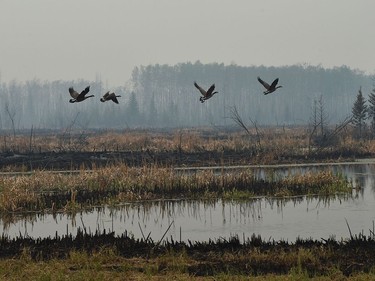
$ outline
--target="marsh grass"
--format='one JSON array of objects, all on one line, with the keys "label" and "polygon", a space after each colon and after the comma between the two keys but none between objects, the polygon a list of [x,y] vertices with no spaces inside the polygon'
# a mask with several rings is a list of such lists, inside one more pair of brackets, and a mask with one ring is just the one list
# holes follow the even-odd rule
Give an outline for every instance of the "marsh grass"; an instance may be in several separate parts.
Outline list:
[{"label": "marsh grass", "polygon": [[250,170],[225,171],[217,172],[213,170],[206,170],[189,173],[185,173],[169,168],[160,167],[155,165],[137,168],[119,164],[102,168],[97,168],[90,171],[82,170],[78,173],[70,174],[62,174],[37,171],[29,175],[7,176],[0,177],[0,212],[26,212],[30,211],[47,212],[67,212],[104,204],[115,205],[120,203],[144,200],[165,199],[249,199],[256,196],[281,197],[304,195],[322,195],[327,196],[339,193],[350,193],[352,189],[349,183],[342,177],[334,175],[330,172],[312,172],[279,178],[272,176],[268,179],[257,179]]}]

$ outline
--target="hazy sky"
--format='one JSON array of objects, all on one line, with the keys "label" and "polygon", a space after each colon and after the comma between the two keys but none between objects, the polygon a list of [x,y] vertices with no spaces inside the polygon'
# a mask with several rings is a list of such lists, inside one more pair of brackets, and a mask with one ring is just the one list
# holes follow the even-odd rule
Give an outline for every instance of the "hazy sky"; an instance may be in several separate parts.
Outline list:
[{"label": "hazy sky", "polygon": [[276,66],[304,63],[329,67],[346,65],[373,74],[375,70],[375,0],[369,0],[106,0],[0,0],[0,73],[2,82],[7,82],[13,79],[23,81],[36,78],[42,80],[76,80],[81,79],[94,80],[98,75],[111,86],[121,86],[130,78],[131,72],[135,66],[151,64],[174,64],[187,61],[194,62],[199,60],[203,63],[219,62],[227,64],[234,63],[245,66],[256,65]]}]

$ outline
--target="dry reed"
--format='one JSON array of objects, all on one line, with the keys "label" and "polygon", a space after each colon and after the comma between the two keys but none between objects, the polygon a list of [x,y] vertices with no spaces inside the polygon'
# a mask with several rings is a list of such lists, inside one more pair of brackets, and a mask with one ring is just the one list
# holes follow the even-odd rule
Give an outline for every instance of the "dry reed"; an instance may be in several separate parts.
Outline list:
[{"label": "dry reed", "polygon": [[[254,129],[249,129],[250,135],[238,130],[190,129],[184,129],[163,131],[141,130],[111,131],[74,131],[66,135],[62,132],[55,131],[39,133],[35,131],[32,139],[27,132],[14,136],[3,136],[3,140],[0,144],[0,151],[6,152],[11,151],[22,153],[34,152],[69,151],[102,151],[138,151],[147,150],[155,152],[172,151],[183,151],[188,153],[206,151],[251,151],[256,150],[257,153],[274,155],[274,158],[297,155],[306,155],[306,151],[309,145],[309,135],[306,128],[302,127],[287,128],[271,127],[269,128],[262,128],[259,143],[261,150],[256,146],[257,135]],[[375,140],[358,141],[345,134],[331,149],[342,150],[347,149],[357,154],[375,150]]]},{"label": "dry reed", "polygon": [[115,204],[126,201],[155,199],[188,198],[194,199],[215,198],[233,199],[246,198],[257,196],[290,196],[308,194],[317,194],[328,195],[340,192],[350,192],[351,188],[345,179],[336,176],[329,172],[308,173],[303,175],[290,176],[278,180],[272,175],[267,179],[257,179],[250,170],[241,170],[228,172],[222,171],[206,170],[190,173],[177,171],[172,168],[166,168],[155,166],[147,166],[136,168],[120,164],[113,166],[94,169],[90,171],[82,170],[76,173],[65,174],[42,171],[38,171],[29,175],[7,176],[0,177],[0,211],[5,212],[70,210],[100,204]]}]

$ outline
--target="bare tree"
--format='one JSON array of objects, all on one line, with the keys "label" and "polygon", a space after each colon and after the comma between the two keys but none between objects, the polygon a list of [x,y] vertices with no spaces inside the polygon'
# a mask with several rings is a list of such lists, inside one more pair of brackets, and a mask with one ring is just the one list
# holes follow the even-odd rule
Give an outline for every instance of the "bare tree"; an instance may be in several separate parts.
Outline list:
[{"label": "bare tree", "polygon": [[[244,129],[248,136],[251,136],[251,134],[244,122],[238,111],[236,106],[234,106],[229,108],[230,114],[230,118],[239,126]],[[256,132],[257,142],[257,144],[259,148],[259,150],[262,150],[261,141],[261,135],[262,135],[258,127],[257,121],[252,120],[249,116],[250,121],[254,127]]]},{"label": "bare tree", "polygon": [[309,132],[309,143],[308,145],[310,153],[311,149],[311,144],[314,142],[320,146],[324,145],[327,141],[327,137],[328,131],[327,133],[328,122],[329,116],[325,108],[325,105],[323,99],[323,95],[320,95],[319,99],[314,99],[314,103],[312,108],[312,112],[310,117]]},{"label": "bare tree", "polygon": [[78,112],[75,116],[71,123],[65,128],[65,130],[59,139],[59,149],[60,151],[64,151],[66,150],[66,146],[67,144],[69,148],[71,146],[72,138],[72,129],[75,124],[76,124],[78,116],[79,116],[80,112]]},{"label": "bare tree", "polygon": [[5,109],[11,121],[12,128],[13,132],[13,136],[14,138],[16,134],[15,125],[15,117],[16,113],[14,109],[12,111],[9,107],[9,103],[7,102],[6,101],[5,108]]},{"label": "bare tree", "polygon": [[325,133],[325,129],[327,126],[329,116],[325,108],[325,105],[323,101],[323,95],[320,95],[318,102],[318,108],[320,129],[320,135],[323,137]]},{"label": "bare tree", "polygon": [[230,118],[239,126],[245,130],[248,135],[250,135],[250,133],[243,121],[238,111],[236,106],[234,106],[229,108],[230,112]]},{"label": "bare tree", "polygon": [[353,117],[351,116],[347,116],[338,124],[336,125],[335,129],[327,133],[324,138],[320,143],[320,145],[317,150],[320,151],[328,144],[332,145],[337,139],[338,136],[341,131],[345,130],[348,125],[353,122]]},{"label": "bare tree", "polygon": [[312,127],[311,132],[312,130],[311,137],[315,134],[316,136],[317,132],[317,129],[319,125],[318,116],[317,104],[317,100],[315,98],[314,101],[312,109],[312,114],[310,118],[310,122]]}]

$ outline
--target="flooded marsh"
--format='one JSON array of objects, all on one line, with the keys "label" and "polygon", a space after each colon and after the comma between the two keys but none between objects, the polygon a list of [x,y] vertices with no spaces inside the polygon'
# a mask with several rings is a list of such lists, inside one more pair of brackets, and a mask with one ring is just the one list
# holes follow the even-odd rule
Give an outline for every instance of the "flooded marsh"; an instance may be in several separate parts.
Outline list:
[{"label": "flooded marsh", "polygon": [[[213,238],[234,236],[249,237],[254,233],[268,239],[295,241],[298,237],[319,239],[333,236],[339,239],[349,237],[349,231],[346,224],[347,220],[353,232],[367,231],[375,218],[374,182],[375,168],[374,164],[352,165],[341,165],[286,168],[261,169],[245,170],[251,177],[251,183],[267,183],[267,188],[271,188],[273,184],[290,182],[289,186],[297,182],[299,187],[307,178],[309,183],[327,178],[336,180],[342,178],[349,183],[350,191],[325,194],[314,192],[304,195],[296,192],[293,196],[278,196],[261,193],[244,198],[226,197],[218,186],[216,193],[205,190],[198,196],[192,198],[181,196],[183,189],[179,188],[179,197],[174,198],[159,196],[159,198],[135,198],[135,200],[124,199],[113,204],[100,204],[104,199],[89,203],[83,208],[54,210],[48,209],[36,216],[32,213],[14,212],[2,212],[1,226],[4,234],[13,237],[20,234],[32,237],[45,237],[70,233],[75,234],[79,228],[93,231],[100,230],[113,231],[117,234],[128,232],[139,238],[148,236],[157,241],[166,234],[164,239],[203,241]],[[206,170],[199,179],[203,184],[217,178],[217,183],[222,183],[222,174]],[[64,202],[70,202],[72,195],[68,189]],[[77,204],[83,204],[77,193],[74,199]],[[161,191],[153,185],[152,192]],[[244,175],[237,171],[236,175]]]},{"label": "flooded marsh", "polygon": [[228,279],[256,276],[268,281],[270,276],[288,277],[292,280],[302,280],[316,276],[335,276],[344,280],[349,276],[358,276],[358,280],[373,280],[375,216],[375,163],[347,163],[334,165],[319,165],[223,168],[215,169],[176,170],[145,167],[137,170],[119,166],[110,177],[105,177],[109,170],[80,171],[73,174],[56,174],[44,172],[2,177],[1,209],[0,226],[2,233],[0,240],[1,254],[0,265],[5,275],[16,276],[15,266],[22,267],[21,274],[32,276],[35,270],[50,270],[54,279],[60,276],[74,276],[75,272],[85,270],[86,278],[107,278],[131,276],[148,281],[150,276],[173,279],[177,276],[189,280],[193,277]]}]

